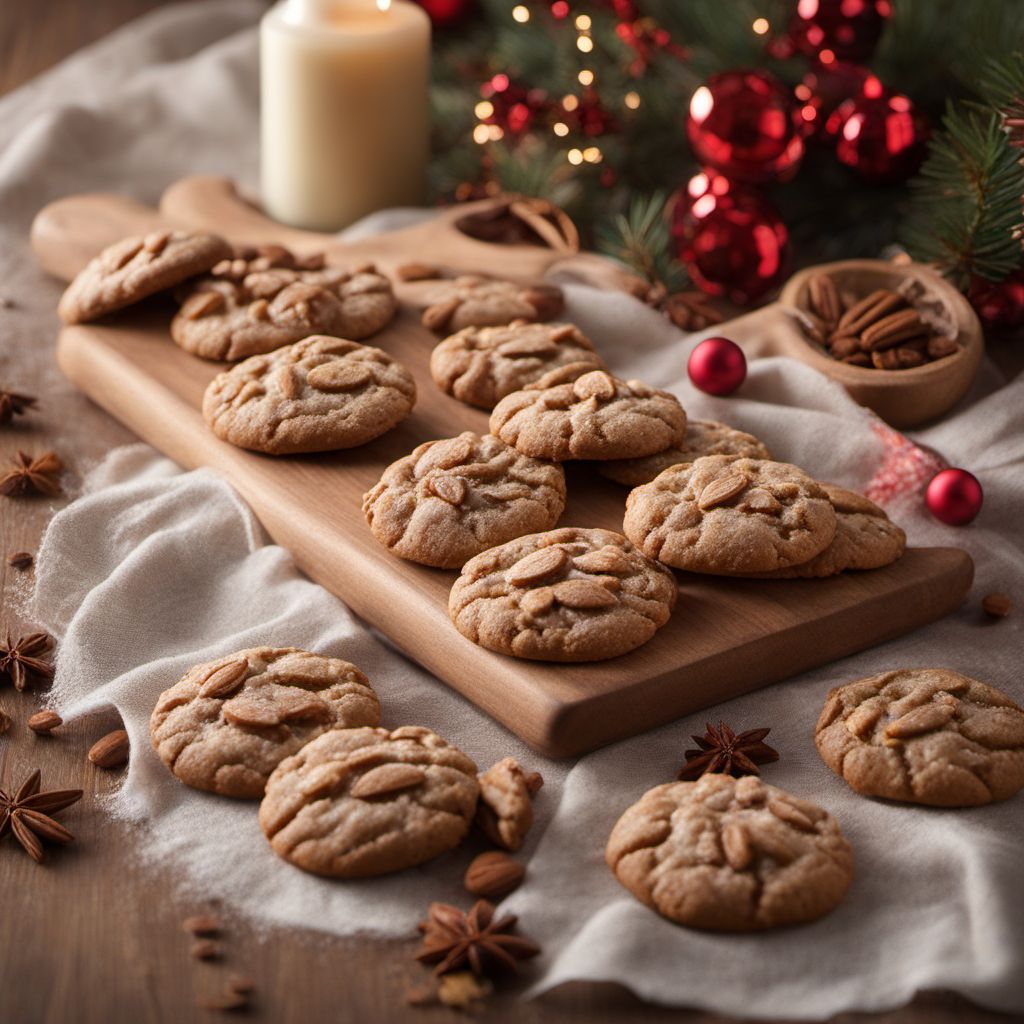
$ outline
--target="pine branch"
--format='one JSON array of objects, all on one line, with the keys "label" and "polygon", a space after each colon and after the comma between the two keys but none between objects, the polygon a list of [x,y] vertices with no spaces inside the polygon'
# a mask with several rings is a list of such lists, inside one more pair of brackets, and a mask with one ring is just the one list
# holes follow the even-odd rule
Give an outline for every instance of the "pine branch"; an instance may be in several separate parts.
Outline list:
[{"label": "pine branch", "polygon": [[621,263],[654,285],[663,284],[670,294],[681,290],[688,284],[684,268],[671,254],[671,241],[670,224],[667,213],[667,196],[662,192],[646,197],[636,197],[625,214],[620,213],[598,230],[598,247],[600,251]]}]

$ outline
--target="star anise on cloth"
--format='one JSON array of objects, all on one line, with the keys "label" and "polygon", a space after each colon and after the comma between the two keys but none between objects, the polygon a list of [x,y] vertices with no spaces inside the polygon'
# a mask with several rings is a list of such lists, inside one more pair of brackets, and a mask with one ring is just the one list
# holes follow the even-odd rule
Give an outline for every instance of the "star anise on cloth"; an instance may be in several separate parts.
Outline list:
[{"label": "star anise on cloth", "polygon": [[0,386],[0,425],[5,425],[11,422],[15,416],[23,414],[36,405],[37,401],[35,397],[25,394],[7,390]]},{"label": "star anise on cloth", "polygon": [[74,837],[65,827],[53,819],[50,815],[75,803],[81,798],[83,791],[79,789],[40,792],[40,771],[36,768],[12,795],[0,788],[0,838],[10,831],[29,855],[38,863],[44,859],[43,841],[65,845],[72,842]]},{"label": "star anise on cloth", "polygon": [[49,451],[35,458],[19,450],[9,470],[0,477],[0,494],[11,496],[22,496],[33,493],[55,496],[61,493],[59,476],[62,466],[60,458],[54,452]]},{"label": "star anise on cloth", "polygon": [[420,923],[419,928],[424,935],[423,943],[415,958],[421,962],[437,964],[433,973],[441,975],[467,965],[478,975],[485,975],[493,968],[515,970],[519,961],[538,955],[541,948],[524,936],[510,934],[518,919],[514,914],[496,918],[494,905],[481,899],[466,913],[453,906],[437,902],[430,904],[427,920]]},{"label": "star anise on cloth", "polygon": [[15,640],[7,633],[5,642],[0,644],[0,680],[7,677],[18,691],[24,691],[29,681],[34,677],[47,682],[52,680],[54,672],[53,665],[39,656],[50,650],[53,640],[46,632],[38,632]]},{"label": "star anise on cloth", "polygon": [[730,727],[720,722],[717,728],[708,723],[704,737],[692,736],[699,748],[685,751],[686,763],[677,776],[680,780],[692,781],[707,773],[721,773],[739,777],[745,775],[760,775],[757,765],[779,760],[779,752],[763,742],[771,728],[760,728],[736,734]]}]

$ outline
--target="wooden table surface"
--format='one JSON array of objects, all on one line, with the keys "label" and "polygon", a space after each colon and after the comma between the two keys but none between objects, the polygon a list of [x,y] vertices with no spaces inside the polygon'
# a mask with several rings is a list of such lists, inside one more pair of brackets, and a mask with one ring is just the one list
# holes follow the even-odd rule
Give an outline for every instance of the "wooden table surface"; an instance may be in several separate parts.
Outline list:
[{"label": "wooden table surface", "polygon": [[[35,696],[0,690],[0,704],[14,722],[0,742],[0,778],[9,784],[36,766],[42,768],[44,788],[84,787],[83,801],[60,815],[78,838],[73,848],[55,851],[39,868],[7,838],[0,847],[0,1020],[7,1024],[82,1022],[175,1022],[210,1019],[217,1015],[196,1009],[196,994],[217,992],[228,970],[241,971],[258,981],[250,1017],[269,1021],[348,1022],[456,1021],[465,1017],[443,1008],[406,1008],[405,992],[425,979],[426,971],[410,959],[416,942],[357,941],[279,931],[260,935],[243,923],[231,923],[225,941],[227,957],[219,966],[200,964],[189,957],[189,940],[180,927],[184,917],[208,908],[171,896],[169,882],[133,863],[131,833],[105,817],[97,803],[119,780],[86,762],[86,750],[112,723],[93,719],[64,728],[58,737],[36,738],[24,724],[38,706]],[[74,50],[160,4],[160,0],[48,0],[32,3],[7,0],[0,5],[0,93],[9,91]],[[0,457],[4,462],[19,447],[43,451],[60,431],[61,452],[76,479],[109,449],[133,439],[127,431],[71,389],[48,388],[42,408],[15,429],[0,430]],[[723,1021],[715,1015],[648,1006],[616,985],[572,984],[531,1003],[516,1003],[511,990],[492,1000],[479,1019],[537,1024],[577,1021],[596,1022]],[[34,549],[53,510],[64,502],[0,499],[0,553]],[[903,1010],[871,1017],[871,1021],[904,1023],[1001,1021],[1007,1018],[976,1008],[956,995],[924,994]],[[52,380],[52,347],[5,353],[5,384],[39,394],[44,376]],[[6,566],[2,562],[3,607],[0,627],[16,633],[31,625],[21,615],[30,578]],[[70,420],[77,425],[72,437],[57,424]]]}]

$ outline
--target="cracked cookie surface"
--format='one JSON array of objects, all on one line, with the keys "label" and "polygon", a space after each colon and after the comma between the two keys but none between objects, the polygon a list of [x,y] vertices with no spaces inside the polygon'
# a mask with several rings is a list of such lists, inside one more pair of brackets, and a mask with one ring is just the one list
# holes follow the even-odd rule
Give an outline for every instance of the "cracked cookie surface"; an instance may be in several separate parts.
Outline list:
[{"label": "cracked cookie surface", "polygon": [[324,451],[356,447],[382,435],[407,417],[415,404],[416,388],[410,371],[379,349],[335,337],[316,335],[266,354],[254,356],[219,374],[207,387],[203,402],[203,418],[217,436],[239,447],[274,454]]},{"label": "cracked cookie surface", "polygon": [[661,451],[682,440],[686,431],[686,414],[676,397],[635,380],[626,381],[596,369],[571,381],[544,388],[534,387],[515,392],[502,399],[493,410],[490,420],[491,432],[526,454],[561,461],[576,459],[602,460],[632,458]]},{"label": "cracked cookie surface", "polygon": [[440,389],[462,402],[490,410],[501,399],[536,382],[552,371],[573,364],[578,366],[577,376],[590,370],[605,368],[604,360],[595,352],[592,344],[578,328],[570,324],[544,324],[516,321],[505,326],[484,328],[472,327],[464,329],[440,342],[433,351],[430,362],[431,375]]},{"label": "cracked cookie surface", "polygon": [[770,459],[771,455],[765,445],[752,435],[715,421],[688,420],[685,438],[682,442],[654,455],[634,459],[616,460],[602,463],[599,468],[602,475],[618,483],[631,487],[638,486],[649,482],[666,469],[676,464],[689,463],[703,456],[714,455]]},{"label": "cracked cookie surface", "polygon": [[864,795],[935,806],[977,806],[1010,797],[1024,787],[1024,710],[1005,694],[991,686],[948,669],[908,669],[886,672],[832,689],[816,726],[815,742],[823,761],[857,792]]},{"label": "cracked cookie surface", "polygon": [[694,928],[723,931],[756,931],[816,920],[836,907],[845,894],[853,877],[853,854],[835,819],[821,808],[751,776],[739,778],[710,773],[695,782],[675,782],[654,787],[624,813],[610,834],[605,860],[621,884],[638,899],[672,921]]},{"label": "cracked cookie surface", "polygon": [[476,554],[513,538],[553,527],[565,507],[566,489],[564,472],[559,465],[526,456],[492,436],[464,432],[456,437],[427,442],[388,467],[377,484],[363,498],[363,511],[375,539],[401,558],[440,568],[458,568]]},{"label": "cracked cookie surface", "polygon": [[481,789],[475,821],[487,837],[497,845],[514,852],[520,848],[533,822],[532,795],[544,783],[539,774],[526,772],[514,757],[506,757],[478,776]]},{"label": "cracked cookie surface", "polygon": [[806,562],[824,550],[831,543],[836,531],[836,514],[823,488],[796,466],[784,463],[716,455],[701,458],[690,464],[671,467],[649,483],[632,490],[627,500],[624,532],[646,555],[678,568],[696,572],[729,575],[766,572]]},{"label": "cracked cookie surface", "polygon": [[390,731],[380,728],[347,729],[326,733],[280,764],[271,777],[259,813],[259,822],[275,853],[301,869],[329,877],[365,877],[397,871],[420,864],[458,845],[468,832],[480,792],[474,762],[427,728],[409,726]]},{"label": "cracked cookie surface", "polygon": [[601,660],[621,655],[645,643],[668,621],[677,596],[677,583],[671,572],[643,555],[620,534],[600,529],[565,528],[518,538],[470,559],[451,591],[448,610],[455,626],[466,637],[484,648],[527,659],[572,662]]},{"label": "cracked cookie surface", "polygon": [[465,275],[453,279],[440,281],[430,289],[422,316],[423,325],[436,332],[456,332],[472,326],[481,327],[506,325],[516,320],[539,322],[552,320],[564,310],[564,293],[556,286],[539,283],[530,285],[472,275]]},{"label": "cracked cookie surface", "polygon": [[335,267],[313,270],[274,266],[239,275],[229,270],[197,280],[183,297],[182,305],[171,324],[171,337],[180,347],[203,358],[215,360],[236,360],[267,352],[317,333],[356,340],[371,336],[389,323],[397,311],[397,302],[388,279],[367,265],[351,272]]},{"label": "cracked cookie surface", "polygon": [[365,675],[349,662],[291,648],[260,647],[238,651],[225,657],[193,667],[179,682],[160,695],[150,721],[150,738],[160,758],[181,781],[195,788],[237,798],[258,798],[263,794],[266,781],[278,763],[327,730],[373,725],[379,722],[379,702]]},{"label": "cracked cookie surface", "polygon": [[65,291],[59,303],[58,312],[63,321],[70,324],[88,322],[137,302],[160,291],[171,288],[196,275],[205,273],[231,253],[231,246],[217,235],[177,231],[155,231],[145,235],[126,238],[106,248],[82,269]]}]

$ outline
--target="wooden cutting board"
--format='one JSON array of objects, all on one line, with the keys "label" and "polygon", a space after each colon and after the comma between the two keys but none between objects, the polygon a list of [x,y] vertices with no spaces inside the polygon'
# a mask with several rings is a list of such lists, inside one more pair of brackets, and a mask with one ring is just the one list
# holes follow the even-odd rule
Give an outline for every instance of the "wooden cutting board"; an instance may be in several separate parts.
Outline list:
[{"label": "wooden cutting board", "polygon": [[[372,340],[411,368],[420,394],[413,416],[372,445],[342,453],[277,459],[243,451],[218,440],[207,430],[199,412],[203,390],[221,366],[191,357],[172,343],[166,330],[173,307],[160,298],[98,324],[64,328],[57,343],[60,367],[84,392],[146,440],[186,468],[209,466],[223,474],[248,501],[271,536],[292,553],[298,565],[418,662],[546,755],[573,756],[901,635],[948,613],[963,601],[973,577],[973,565],[967,553],[953,548],[912,549],[893,567],[818,581],[752,581],[679,574],[680,598],[672,620],[645,647],[609,662],[573,666],[527,662],[484,651],[459,635],[447,617],[447,597],[454,573],[422,567],[393,557],[373,539],[360,512],[361,497],[389,463],[425,440],[487,429],[487,415],[444,396],[430,381],[427,362],[435,339],[419,325],[417,310],[406,300],[397,321]],[[325,248],[332,263],[375,258],[385,270],[413,259],[442,261],[454,269],[537,276],[560,256],[538,246],[500,246],[455,237],[450,220],[350,244],[273,224],[240,202],[222,182],[202,178],[171,190],[160,213],[116,196],[80,196],[62,200],[39,213],[32,238],[43,267],[67,279],[95,252],[120,237],[166,223],[206,226],[237,242],[280,242],[307,252]],[[561,524],[620,529],[626,492],[581,464],[568,466],[569,502]],[[603,274],[598,260],[577,257],[585,273]],[[402,300],[414,298],[415,286],[400,286]],[[287,644],[290,638],[276,635],[266,642]]]}]

